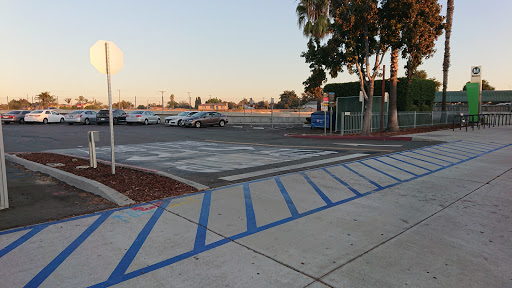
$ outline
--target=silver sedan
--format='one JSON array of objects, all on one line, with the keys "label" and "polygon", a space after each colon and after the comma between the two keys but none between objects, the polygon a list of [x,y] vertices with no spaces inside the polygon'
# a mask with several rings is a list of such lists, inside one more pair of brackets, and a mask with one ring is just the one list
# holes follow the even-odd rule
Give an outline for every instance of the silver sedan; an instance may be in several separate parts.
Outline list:
[{"label": "silver sedan", "polygon": [[95,111],[87,110],[77,110],[65,115],[64,120],[64,121],[70,125],[77,124],[83,124],[88,125],[92,122],[96,122],[96,113]]},{"label": "silver sedan", "polygon": [[134,111],[126,115],[126,120],[127,124],[131,125],[135,123],[137,123],[147,125],[151,123],[156,124],[160,124],[160,117],[150,111],[146,111],[142,110],[144,111]]}]

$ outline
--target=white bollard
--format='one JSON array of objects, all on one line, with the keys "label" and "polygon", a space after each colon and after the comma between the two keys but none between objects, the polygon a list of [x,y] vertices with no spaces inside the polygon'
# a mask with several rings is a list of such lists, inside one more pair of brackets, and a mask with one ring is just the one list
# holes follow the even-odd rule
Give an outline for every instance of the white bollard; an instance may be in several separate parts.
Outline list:
[{"label": "white bollard", "polygon": [[95,148],[95,142],[100,140],[98,139],[100,139],[98,131],[89,131],[88,134],[89,146],[90,166],[90,167],[95,168],[97,168],[97,164]]}]

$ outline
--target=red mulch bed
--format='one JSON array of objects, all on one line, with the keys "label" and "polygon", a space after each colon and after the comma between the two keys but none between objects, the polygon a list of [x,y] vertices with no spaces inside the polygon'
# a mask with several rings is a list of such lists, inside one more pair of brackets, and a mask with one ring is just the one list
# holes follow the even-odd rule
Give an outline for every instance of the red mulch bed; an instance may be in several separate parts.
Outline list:
[{"label": "red mulch bed", "polygon": [[167,177],[161,176],[156,174],[123,167],[116,166],[115,175],[111,175],[111,166],[98,162],[98,168],[93,168],[77,169],[76,166],[89,166],[89,161],[84,159],[63,155],[51,153],[21,153],[16,156],[31,161],[45,165],[48,163],[61,163],[66,166],[55,167],[55,168],[80,176],[99,182],[125,195],[136,202],[145,202],[170,197],[179,196],[199,191],[195,188]]}]

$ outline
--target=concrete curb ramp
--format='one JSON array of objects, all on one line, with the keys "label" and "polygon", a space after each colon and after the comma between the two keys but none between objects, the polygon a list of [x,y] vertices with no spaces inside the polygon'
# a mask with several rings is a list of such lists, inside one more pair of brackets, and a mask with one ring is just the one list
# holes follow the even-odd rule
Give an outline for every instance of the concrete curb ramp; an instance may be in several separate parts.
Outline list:
[{"label": "concrete curb ramp", "polygon": [[19,164],[30,170],[37,171],[51,176],[70,185],[80,189],[100,196],[120,206],[130,205],[135,203],[133,200],[113,189],[101,183],[54,168],[20,158],[14,155],[6,154],[5,155],[6,160]]}]

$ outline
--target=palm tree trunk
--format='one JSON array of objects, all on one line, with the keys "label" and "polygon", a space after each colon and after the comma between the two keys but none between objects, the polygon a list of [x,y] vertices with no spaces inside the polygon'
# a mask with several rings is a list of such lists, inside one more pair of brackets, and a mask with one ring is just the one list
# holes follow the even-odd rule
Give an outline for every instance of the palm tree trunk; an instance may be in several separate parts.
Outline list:
[{"label": "palm tree trunk", "polygon": [[399,128],[397,116],[397,84],[398,80],[397,77],[398,65],[399,49],[393,49],[391,56],[390,79],[390,92],[389,99],[388,118],[388,122],[387,127],[388,131],[394,132],[399,131]]},{"label": "palm tree trunk", "polygon": [[[446,111],[446,93],[448,82],[448,72],[450,64],[450,39],[452,26],[453,16],[454,4],[454,0],[447,0],[447,12],[445,28],[446,33],[445,34],[445,48],[443,66],[443,83],[442,106],[442,111]],[[445,112],[442,116],[444,117]]]}]

